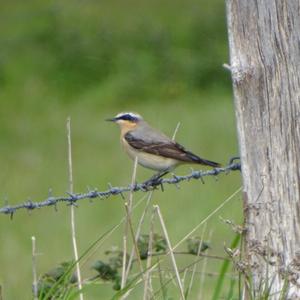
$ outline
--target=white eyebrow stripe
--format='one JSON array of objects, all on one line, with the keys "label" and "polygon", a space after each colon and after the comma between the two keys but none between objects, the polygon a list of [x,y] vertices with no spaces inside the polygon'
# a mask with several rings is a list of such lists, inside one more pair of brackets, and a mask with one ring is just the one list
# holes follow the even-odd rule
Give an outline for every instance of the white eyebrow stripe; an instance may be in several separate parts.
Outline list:
[{"label": "white eyebrow stripe", "polygon": [[117,113],[116,118],[118,118],[125,115],[129,115],[133,117],[133,118],[142,119],[142,117],[138,114],[137,114],[130,112],[122,112],[118,114]]}]

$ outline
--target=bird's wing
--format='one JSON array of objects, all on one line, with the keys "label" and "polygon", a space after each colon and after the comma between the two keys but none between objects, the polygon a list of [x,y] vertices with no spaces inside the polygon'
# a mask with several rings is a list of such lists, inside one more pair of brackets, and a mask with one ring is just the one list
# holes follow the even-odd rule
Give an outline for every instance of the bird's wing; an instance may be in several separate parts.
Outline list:
[{"label": "bird's wing", "polygon": [[209,160],[203,159],[198,156],[187,150],[181,145],[173,141],[163,134],[152,130],[146,130],[142,136],[139,131],[134,132],[130,131],[126,133],[124,137],[128,144],[132,147],[140,151],[168,158],[172,158],[186,163],[195,163],[209,166],[214,167],[220,167],[220,164]]},{"label": "bird's wing", "polygon": [[187,162],[195,162],[195,160],[190,156],[188,151],[186,151],[184,147],[179,144],[174,142],[170,140],[163,141],[159,139],[155,140],[143,139],[136,136],[132,133],[128,132],[124,137],[128,144],[132,147],[140,151],[146,152],[152,154],[169,158],[178,159],[176,160]]}]

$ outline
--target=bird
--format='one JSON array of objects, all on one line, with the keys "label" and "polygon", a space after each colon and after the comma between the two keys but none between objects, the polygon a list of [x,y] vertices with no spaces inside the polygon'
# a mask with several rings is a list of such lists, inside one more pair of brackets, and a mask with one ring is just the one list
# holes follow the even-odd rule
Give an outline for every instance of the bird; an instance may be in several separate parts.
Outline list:
[{"label": "bird", "polygon": [[146,168],[159,172],[152,177],[157,179],[174,170],[178,166],[184,164],[199,164],[216,168],[221,166],[220,164],[213,161],[207,160],[200,157],[188,150],[180,144],[174,141],[166,135],[158,130],[150,126],[143,118],[140,114],[131,112],[121,112],[114,117],[105,120],[119,124],[121,133],[120,136],[121,145],[130,158],[134,160],[137,158],[137,163]]}]

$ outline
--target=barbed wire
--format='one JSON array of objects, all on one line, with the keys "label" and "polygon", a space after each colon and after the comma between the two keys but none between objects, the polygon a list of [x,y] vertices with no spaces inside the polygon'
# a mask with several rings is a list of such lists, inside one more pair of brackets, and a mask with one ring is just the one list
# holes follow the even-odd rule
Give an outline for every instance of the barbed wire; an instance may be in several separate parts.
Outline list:
[{"label": "barbed wire", "polygon": [[161,187],[162,191],[165,184],[172,184],[177,185],[183,181],[188,181],[192,179],[200,180],[204,183],[203,177],[212,176],[216,176],[222,173],[228,173],[231,171],[241,170],[241,164],[233,161],[238,158],[232,158],[227,166],[215,168],[207,171],[196,171],[194,170],[189,174],[181,176],[175,175],[169,178],[150,179],[142,183],[138,183],[124,187],[114,187],[110,185],[108,190],[102,191],[98,191],[97,189],[89,190],[85,193],[76,193],[72,194],[67,192],[67,196],[59,196],[55,197],[51,195],[43,201],[34,201],[28,200],[22,203],[15,205],[6,205],[0,208],[0,214],[7,214],[13,217],[13,215],[17,210],[26,209],[30,211],[36,209],[49,206],[55,206],[60,202],[65,202],[69,205],[76,205],[79,200],[100,198],[101,199],[108,198],[112,196],[120,195],[124,198],[123,193],[134,191],[133,192],[141,191],[146,192]]}]

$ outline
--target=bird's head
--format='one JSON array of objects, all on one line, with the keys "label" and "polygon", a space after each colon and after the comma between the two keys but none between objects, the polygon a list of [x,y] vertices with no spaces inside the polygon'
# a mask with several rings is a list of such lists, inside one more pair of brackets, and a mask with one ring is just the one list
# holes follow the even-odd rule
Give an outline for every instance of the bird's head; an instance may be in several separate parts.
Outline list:
[{"label": "bird's head", "polygon": [[122,129],[127,129],[129,130],[135,128],[139,122],[143,120],[143,119],[139,114],[131,112],[123,112],[118,114],[114,117],[109,119],[106,119],[106,121],[110,121],[118,124],[121,128]]}]

